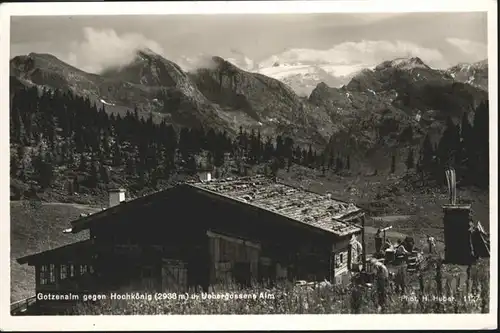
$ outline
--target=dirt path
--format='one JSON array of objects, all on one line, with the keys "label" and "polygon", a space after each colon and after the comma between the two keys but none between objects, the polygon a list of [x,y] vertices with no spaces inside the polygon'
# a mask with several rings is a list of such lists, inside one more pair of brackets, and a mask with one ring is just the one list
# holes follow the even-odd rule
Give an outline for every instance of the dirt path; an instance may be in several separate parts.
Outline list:
[{"label": "dirt path", "polygon": [[411,215],[394,215],[390,216],[385,216],[369,217],[373,220],[379,222],[386,222],[391,223],[400,221],[404,221],[408,220],[414,216]]},{"label": "dirt path", "polygon": [[101,210],[102,209],[98,207],[94,207],[86,205],[74,203],[65,203],[52,202],[48,203],[44,203],[44,205],[51,206],[70,206],[78,209],[87,210],[91,210],[96,212]]},{"label": "dirt path", "polygon": [[[44,206],[66,206],[73,207],[77,209],[95,212],[99,211],[102,209],[99,207],[94,207],[87,205],[80,204],[74,203],[70,203],[50,202],[42,202],[43,207]],[[11,201],[10,203],[13,205],[18,206],[26,203],[28,201]]]},{"label": "dirt path", "polygon": [[[402,239],[406,237],[408,235],[395,231],[391,230],[386,231],[386,236],[391,238],[395,238]],[[376,234],[378,228],[375,227],[365,226],[365,230],[366,234],[372,235]]]}]

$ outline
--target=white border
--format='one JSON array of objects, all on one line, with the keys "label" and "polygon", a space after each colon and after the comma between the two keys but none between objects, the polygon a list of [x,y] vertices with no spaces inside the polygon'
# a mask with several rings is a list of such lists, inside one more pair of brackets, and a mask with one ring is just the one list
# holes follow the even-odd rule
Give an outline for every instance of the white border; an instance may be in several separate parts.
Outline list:
[{"label": "white border", "polygon": [[199,316],[184,315],[166,316],[115,316],[13,317],[9,315],[10,287],[10,238],[9,197],[7,172],[9,167],[8,119],[0,122],[0,133],[4,133],[4,138],[1,142],[1,166],[3,172],[0,201],[3,218],[0,224],[0,235],[2,274],[0,289],[0,330],[52,330],[60,328],[66,330],[163,330],[230,330],[253,329],[269,330],[276,329],[290,330],[299,329],[369,329],[378,328],[393,329],[398,328],[421,329],[429,328],[442,329],[484,329],[497,327],[497,245],[497,175],[497,83],[497,3],[493,0],[473,0],[469,1],[447,0],[392,0],[388,1],[370,0],[366,1],[344,1],[204,2],[147,2],[106,3],[102,2],[74,3],[23,3],[1,4],[0,9],[1,20],[0,35],[0,63],[1,69],[0,110],[2,117],[8,118],[8,81],[10,51],[10,16],[91,15],[147,15],[170,14],[228,14],[259,13],[263,14],[294,13],[317,13],[348,12],[352,13],[443,12],[488,11],[488,38],[490,117],[490,215],[491,254],[490,314],[468,315],[464,314],[422,315],[356,315],[355,319],[350,315],[221,315]]}]

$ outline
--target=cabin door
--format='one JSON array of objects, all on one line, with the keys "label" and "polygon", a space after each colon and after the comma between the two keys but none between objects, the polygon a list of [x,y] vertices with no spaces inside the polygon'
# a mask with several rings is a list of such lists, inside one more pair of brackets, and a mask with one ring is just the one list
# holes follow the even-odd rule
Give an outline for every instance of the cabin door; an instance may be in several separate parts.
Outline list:
[{"label": "cabin door", "polygon": [[186,264],[182,262],[177,260],[162,260],[162,273],[161,271],[162,278],[162,291],[183,291],[187,290],[187,269]]}]

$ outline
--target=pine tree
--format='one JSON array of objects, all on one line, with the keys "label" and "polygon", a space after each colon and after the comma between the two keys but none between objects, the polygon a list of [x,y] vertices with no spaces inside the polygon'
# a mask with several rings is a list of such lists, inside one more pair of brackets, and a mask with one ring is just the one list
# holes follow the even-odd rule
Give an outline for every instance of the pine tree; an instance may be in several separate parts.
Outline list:
[{"label": "pine tree", "polygon": [[224,163],[225,158],[224,153],[224,152],[220,147],[216,147],[218,148],[215,148],[214,157],[214,165],[217,167],[221,167]]},{"label": "pine tree", "polygon": [[114,144],[113,145],[112,162],[114,166],[120,166],[122,163],[122,155],[120,147],[118,140],[115,140]]},{"label": "pine tree", "polygon": [[322,175],[325,175],[326,173],[326,160],[325,153],[322,153],[321,156],[321,163],[320,161],[321,167]]},{"label": "pine tree", "polygon": [[285,151],[284,142],[282,136],[278,135],[276,138],[276,144],[275,157],[276,157],[279,164],[279,169],[284,168],[285,166]]},{"label": "pine tree", "polygon": [[476,110],[475,113],[473,128],[474,138],[474,145],[476,152],[474,161],[476,169],[475,176],[475,181],[476,185],[487,188],[489,185],[489,108],[488,101],[481,103]]},{"label": "pine tree", "polygon": [[49,187],[53,183],[54,177],[54,168],[51,162],[41,153],[34,157],[33,163],[35,178],[41,188],[41,189],[45,189]]},{"label": "pine tree", "polygon": [[464,112],[461,122],[460,131],[460,147],[457,156],[456,164],[460,171],[459,172],[464,183],[470,183],[471,176],[474,172],[474,156],[475,150],[473,146],[474,142],[472,125],[469,121],[467,112]]},{"label": "pine tree", "polygon": [[405,162],[408,171],[414,168],[415,167],[414,152],[412,148],[410,148],[408,152],[408,157],[407,155],[406,164]]},{"label": "pine tree", "polygon": [[94,161],[91,165],[88,177],[87,178],[87,183],[90,188],[94,188],[97,187],[99,181],[99,177],[98,168],[95,162]]},{"label": "pine tree", "polygon": [[277,176],[279,169],[280,171],[281,163],[277,157],[274,157],[271,162],[270,168],[272,177],[277,177]]},{"label": "pine tree", "polygon": [[110,177],[108,169],[101,163],[99,169],[99,173],[100,177],[105,184],[108,184],[110,180]]},{"label": "pine tree", "polygon": [[391,164],[390,173],[393,174],[396,172],[396,155],[394,154],[392,154],[391,159]]},{"label": "pine tree", "polygon": [[186,164],[186,170],[188,174],[193,175],[196,173],[198,167],[195,159],[193,156],[189,156],[189,157]]},{"label": "pine tree", "polygon": [[87,172],[88,170],[87,160],[84,154],[81,154],[80,157],[80,163],[78,169],[79,171],[83,172]]},{"label": "pine tree", "polygon": [[443,168],[443,169],[449,166],[455,166],[455,157],[459,149],[460,145],[460,137],[459,130],[450,117],[448,116],[445,130],[439,142],[438,147],[438,157]]},{"label": "pine tree", "polygon": [[314,156],[313,152],[312,147],[310,144],[307,153],[306,165],[308,166],[312,166],[314,163]]},{"label": "pine tree", "polygon": [[336,163],[335,170],[336,173],[340,172],[344,167],[341,156],[339,154],[336,159]]},{"label": "pine tree", "polygon": [[419,167],[420,170],[425,174],[432,174],[434,170],[434,157],[435,151],[431,142],[429,135],[426,135],[422,145],[422,150],[420,154]]},{"label": "pine tree", "polygon": [[333,151],[333,149],[330,153],[328,161],[328,169],[333,169],[335,162],[335,157]]},{"label": "pine tree", "polygon": [[265,144],[264,149],[263,159],[267,162],[270,161],[275,154],[275,150],[274,146],[270,137],[268,137]]},{"label": "pine tree", "polygon": [[11,155],[10,164],[10,177],[12,178],[16,178],[19,170],[20,161],[17,155]]},{"label": "pine tree", "polygon": [[126,159],[125,166],[125,172],[130,176],[135,176],[137,173],[135,159],[130,156],[128,157],[130,158]]}]

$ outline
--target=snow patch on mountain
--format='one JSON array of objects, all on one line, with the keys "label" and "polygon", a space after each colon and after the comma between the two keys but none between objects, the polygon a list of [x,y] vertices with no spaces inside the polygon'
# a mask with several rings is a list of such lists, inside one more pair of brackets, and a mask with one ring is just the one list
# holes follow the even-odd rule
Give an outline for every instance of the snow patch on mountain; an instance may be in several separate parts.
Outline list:
[{"label": "snow patch on mountain", "polygon": [[114,105],[116,104],[108,102],[101,98],[100,101],[102,103],[106,105],[112,106],[116,106]]},{"label": "snow patch on mountain", "polygon": [[272,66],[266,67],[261,63],[256,71],[261,74],[268,76],[281,81],[290,86],[297,94],[304,96],[308,96],[320,82],[324,82],[331,87],[339,87],[349,82],[353,73],[360,69],[359,66],[355,66],[324,64],[306,64],[297,62],[293,63],[282,63],[276,60]]},{"label": "snow patch on mountain", "polygon": [[461,63],[454,66],[446,70],[445,73],[455,80],[461,82],[469,84],[475,86],[484,90],[488,90],[488,60],[487,59],[474,63]]}]

